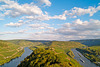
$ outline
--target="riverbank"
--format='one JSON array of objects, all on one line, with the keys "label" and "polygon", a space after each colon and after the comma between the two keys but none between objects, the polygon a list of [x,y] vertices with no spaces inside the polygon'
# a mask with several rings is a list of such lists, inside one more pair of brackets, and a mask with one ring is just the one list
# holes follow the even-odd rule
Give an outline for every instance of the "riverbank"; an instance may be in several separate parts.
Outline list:
[{"label": "riverbank", "polygon": [[18,65],[18,63],[19,65],[21,61],[25,59],[23,58],[25,58],[33,52],[32,50],[31,50],[27,47],[25,47],[24,50],[24,52],[21,56],[14,59],[7,63],[5,63],[5,64],[0,66],[1,67],[17,67]]},{"label": "riverbank", "polygon": [[99,66],[100,66],[100,46],[90,46],[92,47],[83,48],[79,48],[75,49],[82,53],[82,55],[83,55],[92,62]]},{"label": "riverbank", "polygon": [[[74,59],[75,59],[84,67],[100,67],[98,66],[97,66],[93,63],[91,62],[86,58],[78,51],[75,49],[71,49],[75,56]],[[82,63],[82,61],[83,61],[83,62]]]},{"label": "riverbank", "polygon": [[19,57],[24,53],[24,49],[20,49],[22,50],[19,50],[14,53],[10,56],[7,56],[1,59],[0,58],[1,62],[0,60],[0,65],[5,65],[3,64],[8,63],[12,60]]},{"label": "riverbank", "polygon": [[9,40],[3,41],[5,40],[0,40],[0,65],[2,65],[12,60],[13,59],[14,59],[21,56],[24,52],[24,48],[27,47],[35,46],[41,44],[40,42],[32,42],[24,40]]}]

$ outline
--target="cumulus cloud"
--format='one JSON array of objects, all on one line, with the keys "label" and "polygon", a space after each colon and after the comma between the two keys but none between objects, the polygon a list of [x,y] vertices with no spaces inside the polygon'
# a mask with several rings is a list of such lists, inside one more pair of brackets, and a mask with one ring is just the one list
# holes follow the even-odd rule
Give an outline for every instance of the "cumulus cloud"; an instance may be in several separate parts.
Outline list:
[{"label": "cumulus cloud", "polygon": [[[93,14],[100,10],[100,6],[95,7],[89,6],[87,9],[75,7],[70,10],[65,10],[63,13],[63,14],[51,16],[49,15],[48,14],[46,11],[44,12],[40,9],[42,8],[40,8],[32,2],[33,3],[27,4],[18,4],[17,2],[8,0],[0,0],[0,2],[2,2],[6,4],[0,5],[1,6],[0,9],[0,10],[4,12],[4,14],[2,15],[7,16],[16,17],[21,16],[25,16],[22,18],[26,19],[33,20],[45,21],[44,20],[56,19],[65,20],[69,17],[72,18],[77,18],[77,16],[85,15],[86,14],[90,14],[88,15],[93,16]],[[35,0],[38,1],[40,3],[46,4],[48,6],[52,5],[50,4],[52,3],[48,0]]]},{"label": "cumulus cloud", "polygon": [[15,17],[23,15],[39,15],[43,14],[42,10],[37,6],[32,3],[30,4],[25,4],[19,5],[17,2],[8,0],[0,0],[0,2],[6,3],[4,4],[6,5],[1,5],[0,9],[1,8],[0,10],[3,11],[4,11],[4,15],[10,15],[11,17]]},{"label": "cumulus cloud", "polygon": [[23,18],[34,20],[39,20],[43,21],[46,20],[55,19],[66,20],[68,18],[77,18],[77,16],[85,15],[86,14],[90,14],[88,15],[92,16],[97,12],[100,10],[100,6],[95,7],[89,6],[87,9],[75,7],[70,10],[66,10],[62,13],[64,14],[51,16],[50,15],[49,16],[47,12],[44,14],[37,16],[26,16]]},{"label": "cumulus cloud", "polygon": [[[33,38],[37,39],[41,39],[54,40],[66,40],[81,39],[87,39],[91,38],[89,39],[94,38],[100,38],[100,20],[97,20],[91,19],[88,21],[83,21],[79,19],[78,19],[74,21],[71,22],[73,23],[64,23],[62,26],[62,27],[55,29],[52,27],[49,26],[51,25],[44,23],[39,23],[41,24],[37,23],[35,24],[31,24],[28,26],[32,28],[33,29],[37,29],[35,30],[40,29],[38,30],[42,29],[41,31],[37,32],[33,32],[27,33],[29,32],[25,33],[24,31],[27,31],[25,30],[24,30],[16,32],[4,32],[7,34],[12,34],[23,33],[24,32],[25,34],[29,34],[30,35],[29,38],[31,39],[35,39]],[[48,30],[43,30],[43,29],[47,29],[48,28],[53,28]],[[35,35],[34,36],[34,37],[31,36]],[[2,32],[1,34],[3,34]]]},{"label": "cumulus cloud", "polygon": [[71,23],[67,23],[63,24],[61,28],[55,30],[55,32],[61,35],[66,36],[71,36],[75,37],[75,36],[83,38],[88,38],[89,37],[90,38],[95,37],[99,37],[100,38],[99,34],[100,36],[100,20],[95,20],[91,19],[88,21],[82,21],[79,19],[78,19],[76,20]]},{"label": "cumulus cloud", "polygon": [[[66,20],[65,14],[59,15],[49,16],[47,12],[45,10],[44,14],[43,11],[37,6],[32,2],[31,4],[21,4],[21,5],[14,1],[6,0],[0,0],[0,2],[6,3],[3,5],[1,5],[0,10],[4,12],[4,14],[2,15],[7,16],[16,17],[26,15],[28,15],[22,18],[24,18],[34,20],[39,20],[43,21],[46,20],[55,19]],[[44,3],[48,6],[52,5],[50,4],[52,3],[48,0],[38,0],[39,2]]]},{"label": "cumulus cloud", "polygon": [[22,26],[23,23],[15,23],[11,22],[7,24],[4,25],[11,27],[18,27]]},{"label": "cumulus cloud", "polygon": [[[3,14],[1,15],[5,16],[9,16],[13,18],[17,17],[21,17],[21,19],[17,22],[16,23],[12,22],[11,22],[7,24],[5,24],[5,26],[14,27],[18,27],[22,26],[22,25],[30,22],[34,22],[35,20],[38,21],[43,21],[53,19],[67,20],[65,19],[69,18],[77,18],[77,16],[79,16],[89,14],[89,16],[93,16],[96,12],[100,11],[100,6],[94,7],[90,6],[87,8],[83,8],[75,7],[70,10],[65,10],[62,14],[56,15],[52,15],[54,16],[49,15],[48,12],[44,11],[42,11],[40,7],[32,2],[33,3],[27,4],[29,3],[24,4],[20,4],[12,0],[0,0],[0,3],[2,2],[4,4],[0,4],[0,8],[0,10]],[[28,25],[29,27],[29,31],[30,29],[34,30],[32,29],[39,30],[43,30],[43,31],[32,33],[34,32],[30,33],[28,32],[25,34],[29,34],[34,35],[35,40],[36,39],[38,38],[49,39],[63,40],[72,39],[77,39],[94,38],[100,38],[100,20],[95,20],[91,19],[88,21],[83,21],[79,19],[76,20],[70,23],[67,23],[63,24],[61,28],[54,29],[54,27],[51,27],[49,24],[45,23],[41,23],[43,22],[39,23],[30,24]],[[34,0],[41,4],[47,6],[51,6],[51,4],[50,0]],[[5,34],[14,34],[23,33],[27,30],[21,30],[17,32],[0,32],[0,35]],[[1,18],[0,20],[2,20]],[[32,37],[31,35],[30,37]]]},{"label": "cumulus cloud", "polygon": [[4,35],[7,34],[22,34],[23,33],[24,35],[25,31],[29,31],[26,29],[22,30],[20,30],[16,32],[9,31],[7,32],[0,32],[0,34]]},{"label": "cumulus cloud", "polygon": [[23,19],[36,20],[43,21],[47,20],[54,19],[66,20],[66,16],[64,14],[62,15],[55,15],[53,16],[45,15],[33,16],[24,16]]},{"label": "cumulus cloud", "polygon": [[[47,31],[38,32],[34,34],[35,36],[35,34],[39,36],[42,35],[46,34],[45,35],[44,37],[49,36],[47,37],[53,36],[51,37],[57,40],[66,40],[81,39],[90,39],[88,38],[92,39],[95,38],[100,38],[100,20],[97,20],[91,19],[88,21],[83,21],[79,19],[76,20],[71,23],[66,23],[61,26],[63,27],[60,27],[60,28]],[[54,37],[57,36],[59,37]]]},{"label": "cumulus cloud", "polygon": [[51,27],[50,26],[50,25],[46,23],[39,23],[41,24],[37,23],[35,24],[30,24],[29,27],[31,27],[33,29],[40,29],[38,30],[43,29],[50,29],[48,30],[53,29],[55,28]]},{"label": "cumulus cloud", "polygon": [[65,10],[64,14],[67,16],[71,17],[72,18],[77,18],[75,17],[79,16],[87,14],[90,14],[88,15],[93,16],[93,14],[94,14],[98,11],[100,10],[100,6],[95,7],[89,6],[87,9],[75,7],[70,10]]},{"label": "cumulus cloud", "polygon": [[45,4],[45,6],[51,6],[51,2],[48,0],[36,0],[34,1],[38,1],[39,4]]}]

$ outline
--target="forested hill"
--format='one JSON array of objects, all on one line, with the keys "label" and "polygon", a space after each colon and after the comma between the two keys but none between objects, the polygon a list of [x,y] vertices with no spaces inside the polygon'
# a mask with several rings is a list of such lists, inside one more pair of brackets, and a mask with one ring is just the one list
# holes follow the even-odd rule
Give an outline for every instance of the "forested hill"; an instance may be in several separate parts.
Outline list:
[{"label": "forested hill", "polygon": [[41,42],[42,43],[53,42],[49,40],[29,40],[17,39],[19,40],[15,39],[17,40],[5,40],[7,41],[18,45],[19,44],[23,42],[29,42],[33,43],[34,41],[34,43],[39,42],[40,43]]},{"label": "forested hill", "polygon": [[34,45],[35,46],[39,44],[43,44],[40,42],[33,42],[26,40],[5,40],[8,42],[12,43],[16,45],[25,46],[29,46]]},{"label": "forested hill", "polygon": [[49,40],[28,40],[26,41],[35,42],[39,42],[43,43],[48,42],[52,42]]},{"label": "forested hill", "polygon": [[24,47],[28,47],[35,46],[42,44],[41,42],[32,42],[24,40],[0,40],[0,65],[1,65],[8,62],[12,59],[17,58],[15,57],[20,57],[24,52]]},{"label": "forested hill", "polygon": [[84,46],[86,46],[78,42],[64,41],[54,41],[50,42],[46,44],[35,46],[36,47],[38,48],[36,49],[34,50],[34,49],[35,48],[33,47],[30,48],[33,49],[34,51],[33,51],[33,53],[29,56],[24,59],[21,63],[21,64],[18,65],[18,67],[83,67],[74,59],[74,55],[71,50],[73,48],[79,48]]},{"label": "forested hill", "polygon": [[79,42],[85,45],[90,46],[95,46],[100,45],[100,39],[87,39],[85,40],[70,40],[72,41]]}]

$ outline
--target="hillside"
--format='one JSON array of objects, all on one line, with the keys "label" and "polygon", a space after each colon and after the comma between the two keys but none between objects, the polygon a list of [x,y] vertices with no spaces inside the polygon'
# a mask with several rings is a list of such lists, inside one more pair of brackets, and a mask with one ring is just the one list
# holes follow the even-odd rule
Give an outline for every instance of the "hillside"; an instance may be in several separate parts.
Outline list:
[{"label": "hillside", "polygon": [[0,40],[0,65],[1,65],[8,62],[12,59],[17,58],[15,57],[20,57],[24,52],[24,48],[27,47],[35,46],[43,43],[37,42],[33,42],[22,40],[7,40],[3,41],[5,40]]},{"label": "hillside", "polygon": [[100,66],[100,46],[90,46],[92,47],[82,48],[78,48],[76,49],[80,52],[88,59],[92,62],[95,63],[95,64]]},{"label": "hillside", "polygon": [[35,42],[39,42],[43,43],[47,42],[51,42],[53,41],[45,40],[28,40],[26,41]]},{"label": "hillside", "polygon": [[32,42],[27,40],[5,40],[7,41],[14,44],[22,46],[27,46],[25,47],[29,46],[33,46],[34,45],[35,46],[43,43],[39,42],[34,42],[36,41]]},{"label": "hillside", "polygon": [[88,39],[84,40],[70,40],[72,41],[79,42],[87,46],[93,46],[100,45],[100,39]]},{"label": "hillside", "polygon": [[[53,48],[44,48],[46,49],[42,48],[39,48],[35,50],[34,51],[31,55],[24,59],[24,61],[20,62],[22,63],[17,66],[20,67],[76,67],[76,66],[74,63],[68,59],[64,57],[68,57],[63,53],[62,54],[64,55],[62,55],[55,53]],[[79,67],[82,67],[80,65],[76,65]]]},{"label": "hillside", "polygon": [[21,56],[24,51],[23,48],[18,45],[16,45],[12,43],[5,41],[0,41],[0,65],[4,64],[5,63],[10,61],[11,59]]},{"label": "hillside", "polygon": [[21,64],[17,67],[29,67],[27,66],[31,67],[29,66],[34,67],[81,67],[81,65],[74,59],[74,55],[72,51],[70,50],[73,48],[78,48],[86,46],[82,44],[77,42],[73,42],[67,41],[69,42],[61,41],[55,41],[51,42],[44,44],[33,47],[30,48],[34,50],[34,51],[31,55],[26,58],[25,59],[25,60],[21,62]]},{"label": "hillside", "polygon": [[66,52],[71,49],[74,48],[84,47],[85,45],[82,44],[78,42],[68,41],[54,41],[51,43],[51,47],[55,47],[53,48],[58,49],[59,48],[65,50]]}]

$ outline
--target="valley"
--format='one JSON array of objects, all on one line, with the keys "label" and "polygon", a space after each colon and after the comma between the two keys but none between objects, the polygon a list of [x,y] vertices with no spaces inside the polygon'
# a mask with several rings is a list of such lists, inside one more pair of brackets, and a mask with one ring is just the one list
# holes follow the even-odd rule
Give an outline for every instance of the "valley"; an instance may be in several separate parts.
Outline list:
[{"label": "valley", "polygon": [[24,48],[26,47],[30,47],[34,45],[34,46],[40,44],[39,42],[36,43],[35,41],[34,43],[30,42],[21,40],[20,42],[20,40],[8,41],[2,41],[1,39],[0,44],[0,65],[1,65],[8,62],[13,59],[17,57],[20,57],[24,52]]},{"label": "valley", "polygon": [[[17,57],[19,57],[25,52],[24,48],[27,47],[32,50],[33,50],[32,54],[28,55],[30,56],[24,57],[26,59],[21,60],[21,63],[17,66],[20,67],[25,67],[29,66],[30,67],[30,64],[33,67],[37,66],[37,67],[41,66],[48,67],[57,67],[55,66],[59,67],[63,66],[64,67],[68,66],[75,67],[82,67],[82,66],[84,67],[84,63],[83,66],[76,58],[75,60],[76,54],[72,51],[74,50],[71,50],[76,48],[76,50],[77,50],[81,53],[88,59],[90,60],[85,61],[86,62],[88,61],[90,63],[90,61],[93,62],[93,63],[90,64],[96,63],[94,64],[99,65],[98,62],[99,62],[99,58],[100,46],[92,46],[88,47],[87,45],[84,45],[78,42],[70,41],[43,41],[42,43],[42,41],[23,40],[1,40],[0,43],[0,65],[4,64],[10,61],[12,62],[14,61],[11,61],[13,59]],[[78,56],[81,57],[82,55],[78,53]],[[50,59],[51,57],[51,61],[47,59]],[[96,61],[94,62],[94,58]],[[54,57],[55,59],[55,60],[53,59]],[[20,62],[19,60],[18,64]],[[34,63],[36,64],[31,64]],[[98,55],[98,59],[97,57]],[[89,53],[90,52],[92,53]],[[25,65],[26,64],[28,65]]]}]

